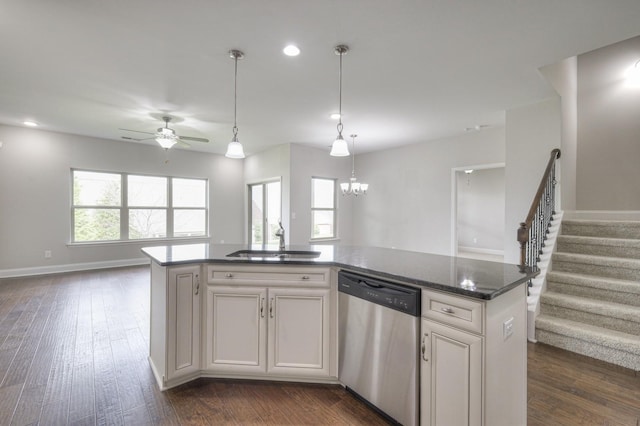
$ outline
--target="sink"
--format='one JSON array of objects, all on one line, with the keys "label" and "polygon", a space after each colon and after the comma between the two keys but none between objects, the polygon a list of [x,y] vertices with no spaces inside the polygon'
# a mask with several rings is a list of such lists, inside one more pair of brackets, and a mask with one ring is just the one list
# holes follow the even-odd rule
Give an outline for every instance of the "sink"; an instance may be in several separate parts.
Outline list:
[{"label": "sink", "polygon": [[288,250],[282,251],[258,250],[240,250],[229,254],[228,253],[227,257],[256,258],[269,258],[292,259],[311,259],[318,258],[321,254],[321,252],[317,251]]}]

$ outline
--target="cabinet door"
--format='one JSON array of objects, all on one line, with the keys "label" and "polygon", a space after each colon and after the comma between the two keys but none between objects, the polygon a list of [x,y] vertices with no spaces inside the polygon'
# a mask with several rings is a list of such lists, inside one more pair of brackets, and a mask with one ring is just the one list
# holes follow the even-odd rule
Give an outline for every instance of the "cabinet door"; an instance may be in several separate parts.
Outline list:
[{"label": "cabinet door", "polygon": [[269,289],[268,366],[269,373],[276,374],[302,376],[329,376],[330,333],[329,314],[329,289]]},{"label": "cabinet door", "polygon": [[267,312],[266,289],[253,287],[236,287],[212,286],[207,289],[206,357],[206,368],[212,371],[235,373],[264,373],[266,369],[266,318]]},{"label": "cabinet door", "polygon": [[421,425],[442,426],[482,425],[482,337],[422,319],[421,330]]},{"label": "cabinet door", "polygon": [[167,328],[168,332],[167,339],[168,343],[167,348],[167,380],[195,373],[200,370],[200,265],[196,266],[174,267],[169,269],[168,278],[167,313]]}]

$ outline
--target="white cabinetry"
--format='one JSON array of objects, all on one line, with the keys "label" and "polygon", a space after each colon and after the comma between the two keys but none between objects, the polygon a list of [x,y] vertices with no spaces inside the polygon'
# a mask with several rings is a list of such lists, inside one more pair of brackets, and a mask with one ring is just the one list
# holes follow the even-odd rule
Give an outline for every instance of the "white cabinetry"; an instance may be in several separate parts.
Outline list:
[{"label": "white cabinetry", "polygon": [[485,301],[428,290],[422,290],[421,353],[421,425],[442,426],[474,425],[509,426],[526,424],[526,286],[521,285],[492,300]]},{"label": "white cabinetry", "polygon": [[201,265],[194,265],[166,268],[152,264],[151,301],[152,311],[151,318],[150,355],[152,367],[157,380],[161,388],[166,388],[188,380],[198,375],[200,368],[200,333],[201,313],[200,306],[201,280]]},{"label": "white cabinetry", "polygon": [[224,266],[213,265],[208,267],[208,279],[204,338],[206,342],[205,367],[208,373],[221,374],[242,377],[246,375],[263,375],[273,378],[284,377],[330,378],[335,376],[336,365],[331,354],[337,354],[335,332],[337,328],[332,314],[335,310],[335,296],[330,284],[330,272],[328,268]]}]

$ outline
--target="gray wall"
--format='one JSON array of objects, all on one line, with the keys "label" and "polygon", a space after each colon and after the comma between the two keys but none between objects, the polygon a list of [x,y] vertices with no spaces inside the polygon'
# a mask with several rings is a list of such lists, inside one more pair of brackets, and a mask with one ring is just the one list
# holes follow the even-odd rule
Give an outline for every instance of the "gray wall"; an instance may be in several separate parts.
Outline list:
[{"label": "gray wall", "polygon": [[640,36],[578,56],[578,136],[576,209],[581,210],[632,211],[640,211],[640,192],[637,187],[640,180],[640,168],[638,164],[640,157],[640,85],[631,86],[625,78],[625,72],[640,59]]},{"label": "gray wall", "polygon": [[[159,147],[16,127],[0,125],[0,140],[4,144],[0,151],[0,271],[27,269],[35,271],[54,271],[62,265],[139,260],[144,258],[139,249],[151,243],[122,243],[70,245],[70,168],[81,168],[110,171],[208,178],[210,187],[210,232],[212,241],[241,242],[243,233],[243,162],[215,155],[173,149],[166,154]],[[44,259],[44,250],[52,250],[52,259]]]},{"label": "gray wall", "polygon": [[505,185],[505,167],[486,169],[476,169],[470,175],[462,171],[456,171],[457,191],[457,234],[458,248],[463,248],[478,250],[489,250],[493,252],[500,252],[504,251]]},{"label": "gray wall", "polygon": [[356,158],[357,179],[369,182],[369,194],[357,200],[353,207],[353,244],[396,248],[449,255],[452,251],[452,169],[472,165],[504,163],[505,137],[504,128],[490,128],[439,141],[428,142],[360,155]]}]

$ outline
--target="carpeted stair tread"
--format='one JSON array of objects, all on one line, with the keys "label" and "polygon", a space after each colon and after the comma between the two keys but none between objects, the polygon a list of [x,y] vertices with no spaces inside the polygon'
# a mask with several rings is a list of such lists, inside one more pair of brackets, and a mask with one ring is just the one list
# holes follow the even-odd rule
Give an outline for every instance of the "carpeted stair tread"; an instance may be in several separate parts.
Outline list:
[{"label": "carpeted stair tread", "polygon": [[623,220],[619,221],[603,220],[572,220],[563,220],[562,225],[562,235],[577,235],[597,237],[622,238],[631,238],[640,239],[640,221],[633,221]]},{"label": "carpeted stair tread", "polygon": [[587,298],[548,291],[541,295],[541,314],[580,322],[635,335],[640,335],[640,307],[631,306],[618,303],[595,300]]},{"label": "carpeted stair tread", "polygon": [[552,265],[553,270],[558,271],[569,272],[622,279],[633,280],[640,280],[640,259],[636,259],[612,257],[581,254],[556,252],[552,257]]},{"label": "carpeted stair tread", "polygon": [[536,318],[536,334],[538,341],[608,362],[638,371],[640,371],[640,337],[570,320],[541,315]]},{"label": "carpeted stair tread", "polygon": [[603,256],[610,257],[616,257],[640,259],[640,239],[620,238],[608,238],[587,236],[565,235],[559,235],[557,240],[558,252],[572,253]]},{"label": "carpeted stair tread", "polygon": [[591,275],[557,271],[549,271],[547,274],[547,281],[563,283],[610,290],[636,294],[640,294],[640,282],[637,281],[621,279],[605,277],[598,277]]}]

